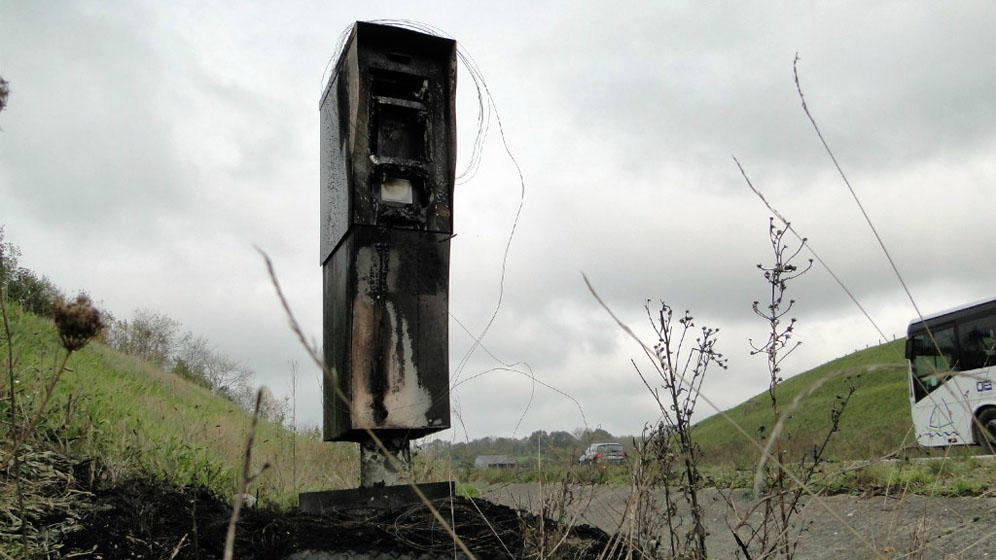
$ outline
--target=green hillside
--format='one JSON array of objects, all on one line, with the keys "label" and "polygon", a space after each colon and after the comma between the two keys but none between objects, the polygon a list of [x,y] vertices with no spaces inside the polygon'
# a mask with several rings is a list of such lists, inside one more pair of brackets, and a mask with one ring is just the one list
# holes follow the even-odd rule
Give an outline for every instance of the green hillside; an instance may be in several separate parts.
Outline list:
[{"label": "green hillside", "polygon": [[[42,420],[25,449],[53,449],[60,455],[91,464],[88,475],[111,481],[147,473],[178,486],[197,482],[222,495],[231,495],[237,488],[251,416],[229,400],[212,393],[207,389],[94,341],[72,354]],[[357,483],[358,463],[353,446],[327,445],[316,434],[296,435],[279,424],[260,422],[253,453],[256,469],[265,462],[271,465],[250,489],[265,503],[285,506],[295,502],[299,491],[352,487]],[[23,426],[36,409],[58,363],[65,354],[53,323],[9,303],[7,309],[12,334],[18,422]],[[6,339],[0,328],[0,354],[4,355],[0,382],[0,415],[4,426],[0,437],[9,443],[18,432],[10,429],[9,382]],[[1,455],[6,455],[11,447],[5,442]]]},{"label": "green hillside", "polygon": [[[847,406],[839,424],[840,429],[828,448],[828,457],[836,459],[869,459],[883,456],[913,442],[908,396],[907,367],[903,356],[904,338],[847,355],[801,374],[788,378],[780,385],[777,395],[781,408],[789,417],[785,424],[789,439],[790,457],[798,457],[822,440],[831,425],[831,412],[839,396],[846,396],[848,383],[856,384],[857,389]],[[694,437],[702,448],[704,463],[749,468],[755,463],[759,453],[756,447],[729,423],[734,422],[754,438],[771,432],[773,417],[768,392],[764,392],[727,411],[725,416],[717,414],[697,424],[693,429]],[[812,392],[802,398],[794,410],[788,411],[799,393]]]}]

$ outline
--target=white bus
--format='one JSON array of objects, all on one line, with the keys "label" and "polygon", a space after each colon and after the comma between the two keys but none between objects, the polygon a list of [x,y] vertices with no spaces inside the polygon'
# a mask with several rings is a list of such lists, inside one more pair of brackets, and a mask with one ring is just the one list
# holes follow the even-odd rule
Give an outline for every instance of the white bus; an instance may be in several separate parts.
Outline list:
[{"label": "white bus", "polygon": [[983,444],[991,450],[996,446],[996,395],[993,384],[993,375],[996,364],[996,299],[963,306],[911,321],[908,328],[905,355],[909,362],[909,380],[912,415],[917,441],[920,445],[931,447],[964,444]]}]

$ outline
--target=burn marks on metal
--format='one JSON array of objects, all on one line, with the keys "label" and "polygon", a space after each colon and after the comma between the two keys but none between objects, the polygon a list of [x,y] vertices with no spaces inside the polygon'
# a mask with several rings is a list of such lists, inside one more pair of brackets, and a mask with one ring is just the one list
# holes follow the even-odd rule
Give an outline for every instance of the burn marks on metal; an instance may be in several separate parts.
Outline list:
[{"label": "burn marks on metal", "polygon": [[[361,227],[349,233],[324,268],[325,318],[325,360],[336,379],[325,380],[325,433],[327,439],[358,441],[365,439],[364,425],[380,430],[410,432],[414,438],[449,426],[448,373],[448,289],[449,235],[396,229]],[[335,395],[336,382],[350,402],[344,402]]]},{"label": "burn marks on metal", "polygon": [[[364,425],[387,437],[416,437],[449,427],[448,372],[448,294],[449,242],[452,232],[452,198],[455,169],[455,42],[394,27],[357,23],[321,100],[321,257],[323,265],[325,359],[331,374],[325,386],[325,440],[365,441]],[[336,387],[346,396],[339,398]]]},{"label": "burn marks on metal", "polygon": [[456,58],[454,41],[394,27],[358,22],[321,99],[321,201],[322,215],[321,262],[325,262],[352,226],[363,225],[452,233],[452,196],[455,173],[455,102]]}]

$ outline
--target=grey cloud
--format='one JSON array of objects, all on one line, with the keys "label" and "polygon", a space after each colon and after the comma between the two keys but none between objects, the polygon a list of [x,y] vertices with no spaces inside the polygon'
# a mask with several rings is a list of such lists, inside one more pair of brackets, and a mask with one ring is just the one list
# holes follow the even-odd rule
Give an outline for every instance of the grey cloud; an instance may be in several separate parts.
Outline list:
[{"label": "grey cloud", "polygon": [[[169,127],[156,102],[161,85],[161,65],[156,53],[140,37],[121,25],[74,11],[72,5],[49,10],[34,5],[21,7],[19,25],[4,26],[8,44],[18,53],[6,61],[4,71],[15,86],[15,96],[5,120],[5,134],[1,135],[7,179],[4,198],[20,201],[37,219],[71,224],[77,233],[92,235],[100,228],[127,227],[141,231],[149,226],[140,216],[149,208],[180,210],[183,206],[182,187],[185,183],[183,172],[177,168],[169,137]],[[157,235],[147,229],[144,235]]]},{"label": "grey cloud", "polygon": [[669,159],[707,163],[737,152],[744,160],[767,166],[822,165],[824,154],[800,107],[792,75],[792,58],[800,51],[802,81],[810,107],[840,156],[856,169],[904,165],[935,152],[977,149],[989,137],[995,111],[988,101],[996,91],[996,78],[978,68],[979,55],[996,50],[985,3],[974,3],[952,11],[944,7],[906,12],[882,7],[868,11],[841,5],[815,10],[804,5],[788,8],[762,4],[735,8],[682,10],[667,4],[648,6],[640,18],[606,7],[597,19],[587,15],[569,20],[540,47],[567,61],[585,55],[587,62],[559,65],[552,75],[546,66],[530,68],[551,88],[547,95],[570,100],[574,124],[590,135],[604,137],[606,151],[616,151],[627,166],[636,169]]}]

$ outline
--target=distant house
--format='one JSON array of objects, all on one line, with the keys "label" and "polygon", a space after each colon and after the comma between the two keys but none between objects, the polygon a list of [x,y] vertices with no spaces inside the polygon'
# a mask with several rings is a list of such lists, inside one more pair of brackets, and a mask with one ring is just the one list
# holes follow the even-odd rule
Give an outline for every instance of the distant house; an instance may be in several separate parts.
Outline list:
[{"label": "distant house", "polygon": [[475,460],[475,468],[496,468],[501,469],[514,468],[518,465],[515,460],[505,455],[480,455]]}]

